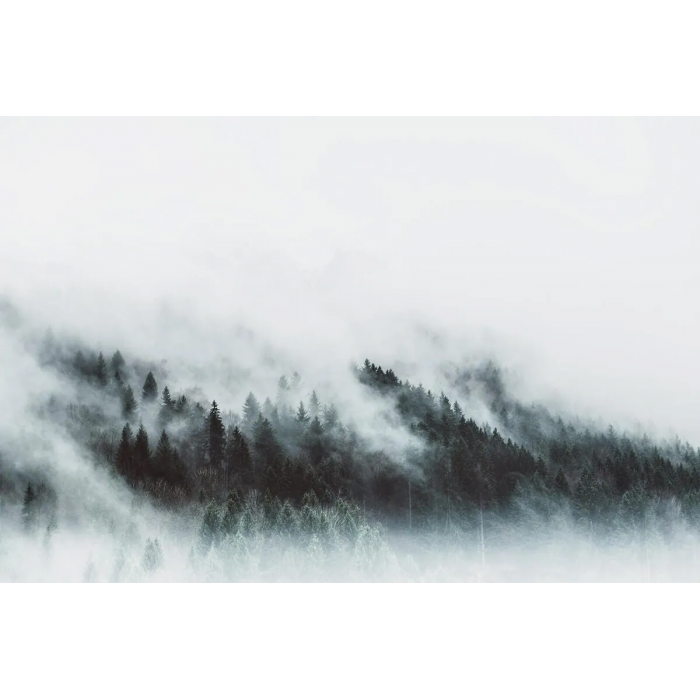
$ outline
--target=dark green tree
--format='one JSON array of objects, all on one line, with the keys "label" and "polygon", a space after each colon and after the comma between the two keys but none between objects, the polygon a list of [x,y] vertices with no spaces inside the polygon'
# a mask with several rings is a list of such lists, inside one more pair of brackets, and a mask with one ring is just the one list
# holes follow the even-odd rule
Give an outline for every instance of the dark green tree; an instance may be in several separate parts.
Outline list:
[{"label": "dark green tree", "polygon": [[158,396],[158,387],[153,374],[150,370],[146,377],[142,390],[142,398],[144,402],[154,402]]},{"label": "dark green tree", "polygon": [[105,360],[104,356],[101,351],[98,356],[96,365],[95,374],[96,379],[99,385],[103,386],[107,385],[108,378],[107,371],[107,364]]},{"label": "dark green tree", "polygon": [[132,474],[133,452],[133,434],[129,423],[126,423],[122,430],[120,443],[117,450],[116,459],[116,465],[118,472],[129,480]]},{"label": "dark green tree", "polygon": [[116,350],[111,359],[111,368],[113,372],[123,372],[125,362],[119,350]]},{"label": "dark green tree", "polygon": [[226,447],[227,485],[231,484],[235,481],[242,482],[249,486],[251,461],[249,449],[245,438],[237,426],[229,431]]},{"label": "dark green tree", "polygon": [[167,424],[175,414],[176,410],[176,403],[172,398],[167,385],[163,390],[161,398],[161,406],[159,416],[162,423]]},{"label": "dark green tree", "polygon": [[302,401],[300,401],[295,417],[297,422],[302,428],[305,427],[310,420],[310,417]]},{"label": "dark green tree", "polygon": [[320,415],[321,407],[317,394],[315,390],[313,390],[310,396],[309,401],[309,413],[311,418],[315,418],[315,417]]},{"label": "dark green tree", "polygon": [[212,546],[218,542],[221,530],[221,518],[219,514],[219,510],[215,503],[211,501],[205,511],[198,535],[198,551],[201,556],[206,556]]},{"label": "dark green tree", "polygon": [[122,394],[122,414],[124,418],[131,418],[135,413],[137,407],[137,403],[132,389],[130,385],[127,385]]},{"label": "dark green tree", "polygon": [[153,456],[154,470],[157,476],[168,480],[172,475],[173,469],[173,450],[168,436],[165,430],[163,430],[157,445]]},{"label": "dark green tree", "polygon": [[243,425],[246,430],[251,430],[261,412],[261,408],[259,402],[252,392],[250,392],[245,400],[243,408]]},{"label": "dark green tree", "polygon": [[217,403],[213,400],[207,422],[208,432],[208,447],[209,463],[218,469],[223,464],[225,453],[225,429]]},{"label": "dark green tree", "polygon": [[134,442],[133,454],[134,464],[137,479],[139,479],[149,472],[150,468],[151,452],[150,453],[148,434],[142,423],[141,423]]}]

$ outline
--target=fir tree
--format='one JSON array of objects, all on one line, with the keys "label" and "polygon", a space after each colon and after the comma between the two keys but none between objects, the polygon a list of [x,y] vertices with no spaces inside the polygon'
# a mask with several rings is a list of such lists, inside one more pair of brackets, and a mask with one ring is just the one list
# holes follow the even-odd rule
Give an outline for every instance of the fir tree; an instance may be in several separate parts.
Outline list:
[{"label": "fir tree", "polygon": [[253,426],[261,412],[260,404],[252,392],[250,392],[245,401],[243,408],[243,423],[246,429],[250,430]]},{"label": "fir tree", "polygon": [[134,393],[130,385],[127,385],[122,394],[122,414],[124,418],[132,418],[137,408],[137,403],[135,399]]},{"label": "fir tree", "polygon": [[125,365],[125,362],[119,350],[116,350],[111,359],[111,367],[114,372],[122,372]]},{"label": "fir tree", "polygon": [[334,405],[329,404],[324,407],[323,412],[323,424],[326,429],[332,429],[337,425],[338,421],[338,414],[337,410]]},{"label": "fir tree", "polygon": [[116,466],[118,471],[125,477],[130,478],[133,456],[133,434],[129,423],[126,423],[122,431],[120,443],[116,455]]},{"label": "fir tree", "polygon": [[310,396],[309,401],[309,413],[311,418],[319,416],[321,407],[317,394],[315,390],[313,390]]},{"label": "fir tree", "polygon": [[240,475],[243,480],[247,480],[248,474],[250,467],[250,453],[245,438],[237,426],[230,431],[227,442],[226,457],[226,461],[229,483],[234,475]]},{"label": "fir tree", "polygon": [[104,356],[101,351],[98,356],[96,365],[95,374],[98,383],[102,386],[106,386],[108,380],[107,373],[107,365]]},{"label": "fir tree", "polygon": [[144,382],[142,390],[142,398],[144,402],[154,402],[158,396],[158,389],[156,381],[152,372],[149,371]]},{"label": "fir tree", "polygon": [[136,477],[140,479],[149,471],[151,454],[150,452],[148,434],[142,423],[141,423],[134,442],[133,453],[134,466],[136,471]]},{"label": "fir tree", "polygon": [[160,420],[164,423],[167,424],[174,415],[176,410],[176,403],[172,398],[167,385],[163,390],[161,398]]},{"label": "fir tree", "polygon": [[217,403],[213,400],[208,419],[208,447],[209,461],[211,465],[217,468],[221,466],[224,459],[225,451],[225,430]]},{"label": "fir tree", "polygon": [[217,543],[219,537],[221,526],[221,520],[218,509],[215,503],[211,502],[207,507],[205,511],[198,535],[198,549],[201,556],[206,556],[213,545]]},{"label": "fir tree", "polygon": [[173,470],[173,452],[169,438],[165,430],[163,430],[155,450],[153,457],[154,465],[156,469],[156,473],[160,476],[167,479]]},{"label": "fir tree", "polygon": [[296,414],[296,420],[303,428],[310,421],[310,417],[304,406],[303,401],[300,401]]}]

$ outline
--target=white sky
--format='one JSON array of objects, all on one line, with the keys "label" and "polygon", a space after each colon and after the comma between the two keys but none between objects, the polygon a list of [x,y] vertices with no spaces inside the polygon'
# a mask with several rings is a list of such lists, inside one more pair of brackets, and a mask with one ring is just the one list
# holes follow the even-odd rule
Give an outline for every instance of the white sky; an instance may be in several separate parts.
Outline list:
[{"label": "white sky", "polygon": [[150,314],[177,298],[194,317],[250,322],[277,342],[345,366],[350,359],[421,357],[410,336],[398,331],[396,321],[415,320],[447,330],[455,340],[448,353],[453,360],[472,338],[491,337],[506,361],[525,364],[533,391],[564,394],[576,408],[615,419],[635,418],[700,444],[700,286],[698,282],[700,162],[700,121],[692,119],[381,119],[0,119],[0,289],[57,326],[67,324],[106,344],[123,332],[131,319],[140,334],[148,333]]}]

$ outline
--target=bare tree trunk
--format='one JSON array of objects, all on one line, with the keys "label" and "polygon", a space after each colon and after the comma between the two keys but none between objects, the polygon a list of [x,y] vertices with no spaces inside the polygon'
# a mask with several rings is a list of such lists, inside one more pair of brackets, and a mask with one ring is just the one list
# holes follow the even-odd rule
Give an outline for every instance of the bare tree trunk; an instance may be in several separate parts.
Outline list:
[{"label": "bare tree trunk", "polygon": [[411,481],[409,477],[408,482],[408,486],[409,508],[409,530],[412,530],[412,502],[411,485]]}]

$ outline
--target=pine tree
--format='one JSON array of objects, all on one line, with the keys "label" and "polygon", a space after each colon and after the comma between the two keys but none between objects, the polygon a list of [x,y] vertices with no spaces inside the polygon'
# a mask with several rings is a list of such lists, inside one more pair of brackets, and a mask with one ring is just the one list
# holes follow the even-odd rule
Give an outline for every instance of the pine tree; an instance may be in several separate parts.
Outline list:
[{"label": "pine tree", "polygon": [[175,408],[176,413],[182,415],[186,413],[188,408],[188,404],[186,396],[182,395],[178,398]]},{"label": "pine tree", "polygon": [[137,403],[135,399],[134,393],[130,385],[127,385],[122,394],[122,413],[124,418],[131,418],[134,414],[137,407]]},{"label": "pine tree", "polygon": [[163,390],[161,400],[160,419],[163,423],[167,424],[175,413],[176,407],[176,403],[172,398],[167,385]]},{"label": "pine tree", "polygon": [[101,351],[98,356],[96,365],[95,374],[98,383],[102,386],[106,386],[108,380],[107,373],[107,365],[104,356]]},{"label": "pine tree", "polygon": [[253,426],[261,412],[260,404],[252,392],[250,392],[245,401],[243,408],[243,421],[244,427],[248,430],[252,429]]},{"label": "pine tree", "polygon": [[165,430],[163,430],[157,445],[153,458],[154,465],[156,469],[156,474],[161,477],[167,479],[170,477],[173,470],[173,452],[169,438]]},{"label": "pine tree", "polygon": [[141,423],[134,442],[133,453],[134,465],[136,472],[136,476],[139,480],[149,471],[151,454],[150,452],[148,434],[142,423]]},{"label": "pine tree", "polygon": [[126,423],[122,431],[120,444],[117,450],[116,461],[117,471],[127,478],[131,478],[133,455],[133,434],[129,423]]},{"label": "pine tree", "polygon": [[300,401],[296,414],[296,420],[303,428],[310,421],[310,417],[304,406],[303,401]]},{"label": "pine tree", "polygon": [[554,480],[553,486],[555,490],[564,496],[570,496],[571,494],[570,488],[562,469],[560,468],[557,473]]},{"label": "pine tree", "polygon": [[317,394],[315,390],[313,390],[310,396],[309,403],[309,411],[311,418],[313,418],[319,415],[321,406]]},{"label": "pine tree", "polygon": [[152,372],[150,370],[146,377],[142,390],[142,398],[144,402],[154,402],[158,396],[158,389],[156,381]]},{"label": "pine tree", "polygon": [[332,429],[337,425],[338,421],[338,414],[337,410],[333,404],[329,404],[324,407],[323,412],[323,424],[324,428],[328,429]]},{"label": "pine tree", "polygon": [[265,464],[271,464],[275,462],[280,452],[280,448],[270,421],[260,414],[253,428],[255,450]]},{"label": "pine tree", "polygon": [[111,359],[111,367],[114,373],[118,371],[121,373],[125,365],[125,362],[119,350],[116,350]]},{"label": "pine tree", "polygon": [[201,556],[206,556],[213,545],[217,543],[221,528],[221,520],[218,509],[215,503],[211,502],[207,507],[205,511],[198,535],[198,549]]},{"label": "pine tree", "polygon": [[225,455],[225,430],[217,403],[213,400],[208,419],[208,446],[209,461],[211,465],[217,468],[221,466]]},{"label": "pine tree", "polygon": [[227,478],[230,485],[233,476],[239,475],[244,482],[248,480],[251,462],[249,449],[245,438],[236,425],[229,433],[226,452]]}]

